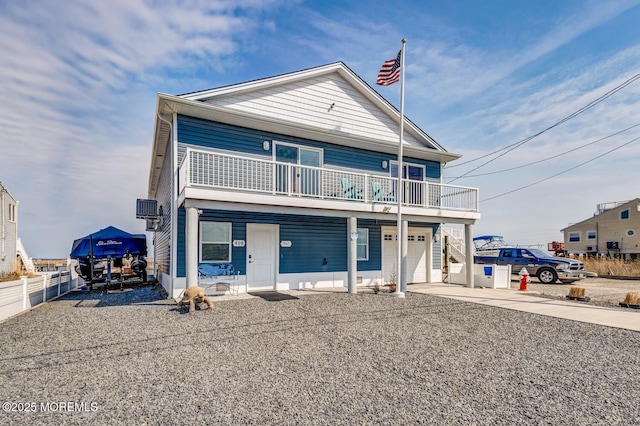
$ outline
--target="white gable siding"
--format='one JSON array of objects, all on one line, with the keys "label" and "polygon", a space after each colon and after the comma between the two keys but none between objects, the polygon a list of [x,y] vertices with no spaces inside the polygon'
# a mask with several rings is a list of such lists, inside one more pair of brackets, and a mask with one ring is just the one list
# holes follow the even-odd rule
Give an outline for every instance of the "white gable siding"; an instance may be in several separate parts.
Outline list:
[{"label": "white gable siding", "polygon": [[[219,96],[205,101],[212,104],[288,121],[325,130],[334,131],[361,137],[390,141],[399,140],[399,126],[397,121],[381,112],[380,109],[356,90],[337,73],[329,75],[319,76],[279,86],[258,90]],[[416,146],[422,146],[417,140],[405,132],[404,142]]]}]

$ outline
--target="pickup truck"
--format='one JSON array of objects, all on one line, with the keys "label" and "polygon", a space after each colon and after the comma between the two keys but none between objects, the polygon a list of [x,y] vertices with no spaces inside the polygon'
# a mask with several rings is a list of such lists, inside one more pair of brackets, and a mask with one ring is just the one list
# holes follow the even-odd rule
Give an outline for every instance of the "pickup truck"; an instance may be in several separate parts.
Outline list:
[{"label": "pickup truck", "polygon": [[536,276],[542,284],[547,284],[554,283],[559,280],[563,283],[570,283],[586,277],[583,263],[577,260],[568,258],[556,257],[542,250],[534,248],[503,247],[477,251],[474,256],[474,263],[483,264],[512,265],[512,273],[518,275],[523,266],[531,276]]}]

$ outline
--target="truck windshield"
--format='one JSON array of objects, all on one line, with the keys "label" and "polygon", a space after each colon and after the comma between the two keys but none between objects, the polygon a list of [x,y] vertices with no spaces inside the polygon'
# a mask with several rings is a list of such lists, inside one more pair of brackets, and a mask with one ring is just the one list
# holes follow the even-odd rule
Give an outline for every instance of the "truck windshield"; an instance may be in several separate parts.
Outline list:
[{"label": "truck windshield", "polygon": [[533,249],[528,249],[533,255],[539,258],[553,258],[554,256],[547,252],[543,250],[532,248]]}]

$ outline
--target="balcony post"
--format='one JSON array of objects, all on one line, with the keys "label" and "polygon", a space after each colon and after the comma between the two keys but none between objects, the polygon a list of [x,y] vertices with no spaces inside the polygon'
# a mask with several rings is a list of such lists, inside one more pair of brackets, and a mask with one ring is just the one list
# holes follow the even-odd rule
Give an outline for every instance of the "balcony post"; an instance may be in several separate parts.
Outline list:
[{"label": "balcony post", "polygon": [[194,207],[186,207],[186,288],[193,287],[198,285],[198,210]]},{"label": "balcony post", "polygon": [[348,277],[347,281],[348,287],[348,293],[353,294],[357,293],[357,217],[349,217],[347,220],[347,233],[348,255]]},{"label": "balcony post", "polygon": [[474,288],[474,260],[473,255],[474,251],[472,246],[473,244],[472,238],[473,232],[473,225],[469,224],[465,224],[465,255],[466,277],[467,287]]},{"label": "balcony post", "polygon": [[401,224],[402,228],[402,232],[401,233],[402,239],[400,243],[402,248],[401,266],[400,283],[399,282],[401,292],[406,292],[408,279],[407,278],[407,264],[408,242],[408,221],[403,219]]}]

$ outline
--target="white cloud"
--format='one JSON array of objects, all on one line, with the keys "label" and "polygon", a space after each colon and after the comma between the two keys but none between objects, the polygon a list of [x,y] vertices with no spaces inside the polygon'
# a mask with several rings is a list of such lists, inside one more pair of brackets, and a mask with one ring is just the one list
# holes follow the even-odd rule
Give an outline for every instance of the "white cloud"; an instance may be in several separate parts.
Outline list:
[{"label": "white cloud", "polygon": [[[146,196],[155,90],[151,86],[167,79],[166,71],[189,72],[187,68],[206,60],[210,68],[224,68],[220,55],[227,54],[235,49],[234,37],[253,28],[255,24],[238,10],[242,9],[245,15],[277,3],[260,1],[189,2],[179,1],[142,2],[123,0],[96,2],[70,0],[62,3],[42,1],[27,5],[21,2],[5,3],[0,9],[0,53],[4,59],[0,71],[0,128],[4,134],[0,159],[1,178],[20,201],[20,234],[31,254],[37,256],[66,255],[72,239],[120,220],[132,231],[139,232],[144,223],[135,219],[135,198]],[[149,101],[141,106],[140,97],[143,93]]]}]

